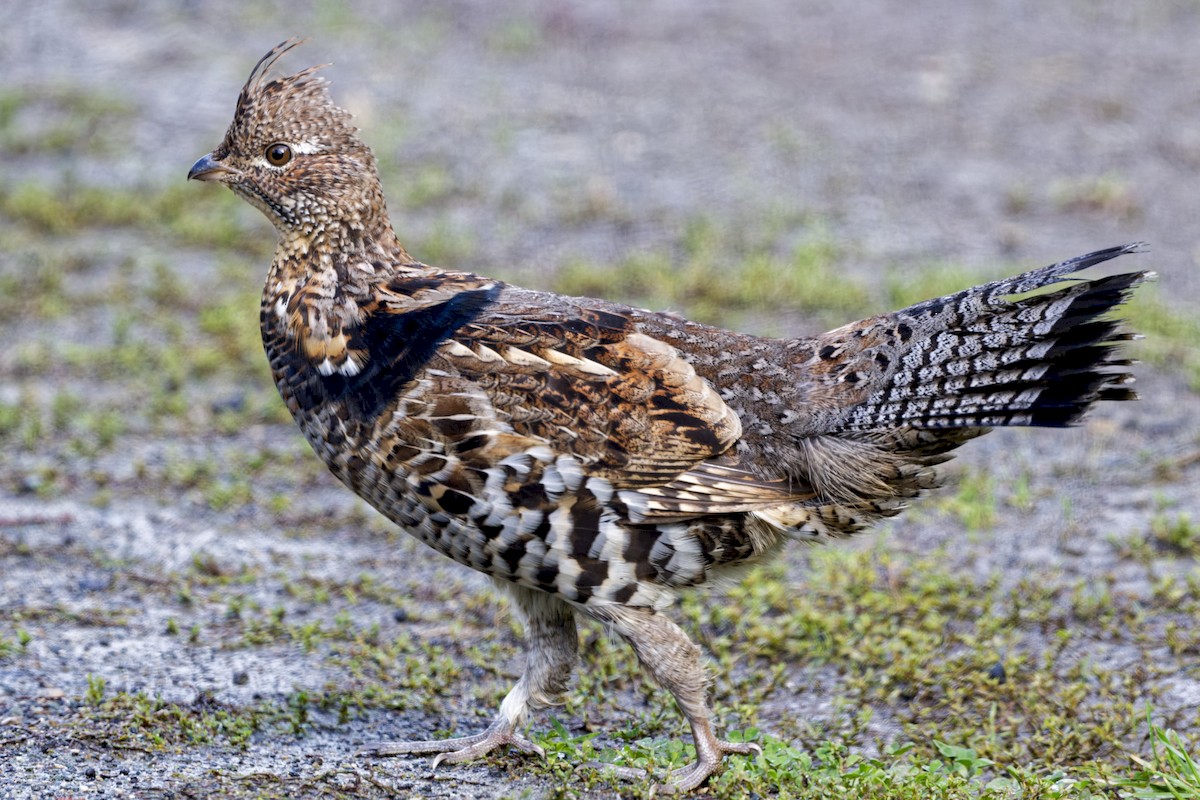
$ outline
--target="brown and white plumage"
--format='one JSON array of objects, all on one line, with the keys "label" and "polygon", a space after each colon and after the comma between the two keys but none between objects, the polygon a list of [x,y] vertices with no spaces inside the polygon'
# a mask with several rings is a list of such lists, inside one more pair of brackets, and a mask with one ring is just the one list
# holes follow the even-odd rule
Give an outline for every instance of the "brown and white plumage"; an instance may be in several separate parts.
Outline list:
[{"label": "brown and white plumage", "polygon": [[934,469],[958,445],[995,425],[1070,425],[1096,400],[1131,400],[1130,377],[1113,346],[1130,337],[1106,316],[1147,273],[1067,283],[1070,274],[1136,249],[1120,246],[846,326],[815,338],[763,339],[613,303],[521,289],[476,274],[435,269],[410,258],[392,231],[373,157],[342,110],[333,105],[315,68],[271,80],[266,73],[297,41],[273,49],[256,66],[238,99],[234,121],[219,147],[196,163],[188,177],[222,182],[267,214],[279,232],[279,245],[265,285],[261,315],[264,344],[279,391],[313,447],[337,477],[416,538],[507,586],[525,619],[530,652],[526,671],[485,733],[457,740],[380,744],[374,753],[438,752],[440,760],[465,761],[503,745],[538,751],[519,731],[528,711],[552,704],[565,688],[576,657],[575,613],[605,621],[630,642],[644,667],[672,692],[693,729],[699,761],[671,778],[673,787],[689,789],[702,783],[727,753],[754,749],[717,740],[709,725],[698,649],[662,613],[680,588],[703,585],[728,570],[769,554],[787,540],[843,536],[899,511],[906,501],[938,483]]}]

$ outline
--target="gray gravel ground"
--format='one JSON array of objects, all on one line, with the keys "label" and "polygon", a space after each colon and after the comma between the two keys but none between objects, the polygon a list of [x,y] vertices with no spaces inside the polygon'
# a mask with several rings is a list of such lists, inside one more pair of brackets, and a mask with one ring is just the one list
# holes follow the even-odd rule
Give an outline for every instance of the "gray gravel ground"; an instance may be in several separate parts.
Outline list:
[{"label": "gray gravel ground", "polygon": [[[870,282],[897,265],[957,262],[983,278],[998,264],[1037,265],[1127,240],[1148,239],[1154,250],[1133,263],[1159,270],[1162,299],[1181,314],[1200,312],[1200,82],[1200,5],[1174,2],[770,2],[409,2],[361,4],[351,16],[324,4],[51,2],[0,6],[0,89],[67,87],[129,103],[113,147],[74,155],[5,148],[0,183],[114,187],[171,186],[221,138],[247,69],[272,44],[295,33],[313,37],[287,66],[333,61],[327,76],[391,171],[388,188],[400,237],[415,244],[454,241],[447,266],[545,279],[568,260],[604,264],[674,243],[697,216],[752,227],[775,213],[822,220],[848,278]],[[315,710],[306,736],[256,736],[248,748],[183,747],[155,753],[105,748],[72,726],[97,675],[108,693],[141,691],[174,703],[237,707],[347,680],[327,650],[286,643],[234,648],[222,634],[232,611],[210,594],[181,604],[173,577],[198,570],[250,608],[284,608],[288,619],[306,619],[317,600],[287,592],[288,579],[358,588],[342,605],[357,620],[379,620],[384,639],[406,634],[425,642],[490,635],[508,622],[494,615],[485,583],[389,529],[322,472],[291,427],[268,418],[237,431],[140,425],[141,387],[121,381],[27,370],[31,342],[95,343],[111,337],[112,317],[94,309],[45,319],[13,313],[1,319],[0,402],[46,402],[62,379],[90,402],[127,407],[131,423],[114,448],[84,457],[50,434],[43,448],[6,443],[0,458],[0,637],[32,632],[27,652],[0,662],[0,798],[208,796],[271,788],[266,773],[293,777],[288,793],[354,791],[437,797],[485,797],[547,790],[514,770],[475,765],[430,775],[418,759],[368,767],[350,755],[361,741],[479,726],[478,711],[520,667],[510,646],[490,670],[454,651],[455,691],[401,711],[372,710],[339,725],[334,711]],[[1099,410],[1084,428],[1060,433],[1001,432],[966,447],[960,462],[1005,480],[1023,475],[1050,495],[1031,517],[1004,518],[963,545],[961,567],[1017,579],[1050,567],[1068,576],[1115,575],[1115,587],[1144,591],[1145,573],[1125,567],[1109,539],[1143,532],[1161,508],[1200,519],[1200,396],[1176,373],[1139,367],[1144,402]],[[191,293],[209,292],[228,269],[202,241],[170,247],[130,229],[28,238],[1,213],[0,271],[18,270],[31,253],[88,251],[94,258],[79,296],[120,279],[123,262],[160,258]],[[246,452],[269,454],[253,497],[289,496],[285,511],[257,501],[215,509],[173,465],[202,461],[233,481]],[[894,525],[889,539],[919,554],[960,533],[919,513]],[[764,721],[830,714],[816,689],[772,696]],[[1200,675],[1193,666],[1164,678],[1160,706],[1200,709]],[[198,408],[256,392],[240,379],[196,388]],[[821,322],[798,314],[768,322],[747,317],[744,328],[815,332]],[[432,175],[450,184],[425,204],[416,184]],[[836,668],[797,669],[797,681],[835,681]],[[1059,496],[1070,494],[1075,527],[1064,528]],[[1131,655],[1115,643],[1094,657],[1118,662]],[[1195,572],[1195,559],[1178,559],[1162,569]],[[213,203],[208,187],[196,186],[189,203]],[[873,723],[881,737],[892,731],[884,708]],[[803,558],[795,556],[789,576],[803,581]],[[264,257],[235,266],[260,275]],[[638,685],[619,689],[640,704]]]}]

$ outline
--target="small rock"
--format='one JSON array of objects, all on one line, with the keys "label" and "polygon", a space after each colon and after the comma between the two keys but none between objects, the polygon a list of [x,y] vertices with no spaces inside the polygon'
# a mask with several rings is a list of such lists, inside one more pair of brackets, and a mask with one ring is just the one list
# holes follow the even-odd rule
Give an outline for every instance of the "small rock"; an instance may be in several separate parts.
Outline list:
[{"label": "small rock", "polygon": [[78,586],[80,591],[85,592],[97,592],[109,589],[113,581],[113,576],[109,573],[94,573],[85,575],[78,580]]},{"label": "small rock", "polygon": [[211,403],[212,413],[217,414],[224,412],[238,413],[244,410],[246,405],[246,398],[244,393],[238,393],[215,401]]},{"label": "small rock", "polygon": [[88,766],[84,772],[85,777],[94,781],[97,777],[97,772],[94,767]]},{"label": "small rock", "polygon": [[393,618],[396,622],[401,623],[407,622],[409,618],[408,612],[402,608],[397,608],[393,614]]},{"label": "small rock", "polygon": [[233,672],[232,680],[234,685],[241,686],[248,684],[250,677],[247,671],[243,670]]},{"label": "small rock", "polygon": [[1006,671],[1002,663],[998,661],[987,671],[987,676],[1000,684],[1004,684],[1006,681]]}]

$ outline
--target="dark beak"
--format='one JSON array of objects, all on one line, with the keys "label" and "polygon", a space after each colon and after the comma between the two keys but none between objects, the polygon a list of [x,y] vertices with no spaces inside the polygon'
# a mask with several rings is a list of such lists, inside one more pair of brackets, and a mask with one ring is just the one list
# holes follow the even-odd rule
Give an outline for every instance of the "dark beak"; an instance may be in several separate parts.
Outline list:
[{"label": "dark beak", "polygon": [[222,180],[222,175],[234,175],[237,171],[223,165],[210,153],[198,159],[188,172],[187,179],[205,181]]}]

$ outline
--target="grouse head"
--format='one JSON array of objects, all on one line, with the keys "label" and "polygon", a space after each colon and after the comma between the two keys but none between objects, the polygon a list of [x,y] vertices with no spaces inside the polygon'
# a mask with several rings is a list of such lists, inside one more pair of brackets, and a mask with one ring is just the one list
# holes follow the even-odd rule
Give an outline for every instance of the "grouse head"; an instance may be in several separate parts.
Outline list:
[{"label": "grouse head", "polygon": [[391,238],[391,229],[372,151],[359,139],[349,113],[334,104],[328,94],[326,81],[316,74],[320,66],[310,67],[293,75],[268,79],[266,74],[283,55],[302,42],[294,38],[277,45],[256,64],[238,98],[234,118],[220,146],[194,163],[187,178],[222,183],[265,213],[282,237]]}]

